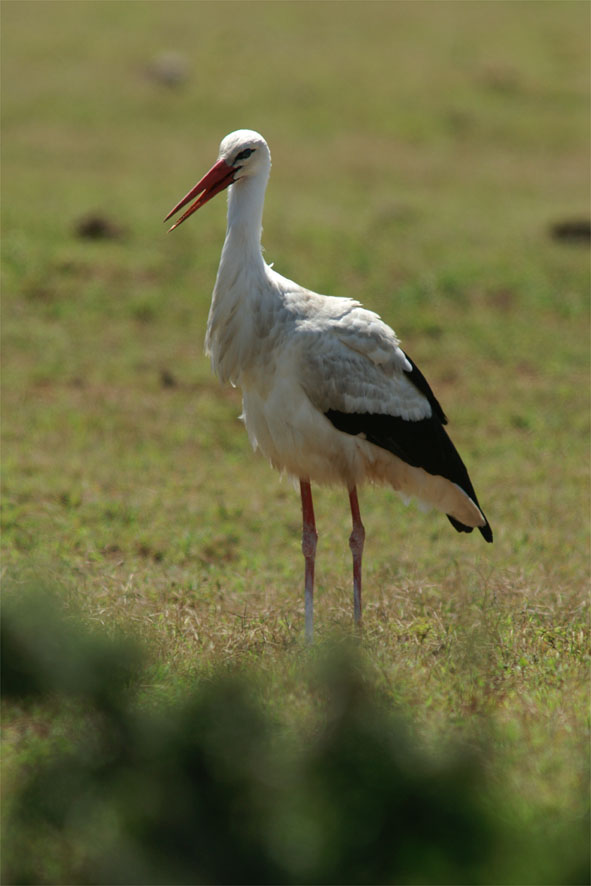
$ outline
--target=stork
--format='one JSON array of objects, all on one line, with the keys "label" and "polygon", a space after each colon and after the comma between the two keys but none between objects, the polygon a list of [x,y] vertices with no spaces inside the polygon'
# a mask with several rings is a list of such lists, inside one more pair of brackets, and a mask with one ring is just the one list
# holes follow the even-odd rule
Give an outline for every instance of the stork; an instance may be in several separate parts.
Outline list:
[{"label": "stork", "polygon": [[446,416],[421,371],[401,347],[395,332],[375,314],[353,299],[317,294],[280,275],[263,258],[261,244],[263,204],[271,167],[270,151],[264,138],[255,131],[242,129],[228,134],[221,142],[217,162],[167,215],[165,221],[190,204],[169,230],[173,230],[217,194],[228,188],[227,228],[208,319],[205,348],[219,379],[242,389],[243,419],[253,448],[261,451],[277,469],[299,481],[303,518],[302,549],[305,560],[305,633],[312,640],[314,575],[317,539],[311,483],[344,484],[348,492],[353,526],[349,541],[353,562],[354,621],[360,626],[362,614],[362,557],[365,535],[356,488],[365,481],[389,484],[406,499],[413,498],[444,513],[458,532],[468,533],[477,527],[487,542],[492,542],[492,530],[479,504],[467,471],[445,428]]}]

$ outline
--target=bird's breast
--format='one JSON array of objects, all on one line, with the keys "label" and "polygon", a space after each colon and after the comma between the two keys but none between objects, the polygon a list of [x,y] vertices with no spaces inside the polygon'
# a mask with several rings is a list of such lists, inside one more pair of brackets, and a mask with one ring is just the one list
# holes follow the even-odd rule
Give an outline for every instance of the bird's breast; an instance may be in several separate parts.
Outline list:
[{"label": "bird's breast", "polygon": [[252,280],[243,274],[230,289],[222,290],[216,285],[209,315],[205,344],[206,353],[210,355],[214,371],[222,381],[229,381],[243,388],[245,375],[256,377],[255,384],[260,385],[272,373],[279,358],[279,353],[289,318],[281,317],[280,307],[276,303],[261,279]]}]

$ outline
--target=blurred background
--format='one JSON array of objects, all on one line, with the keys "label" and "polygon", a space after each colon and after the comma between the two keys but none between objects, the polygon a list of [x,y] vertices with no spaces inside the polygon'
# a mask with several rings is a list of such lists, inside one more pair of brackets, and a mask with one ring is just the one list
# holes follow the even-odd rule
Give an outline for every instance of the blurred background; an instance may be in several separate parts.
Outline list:
[{"label": "blurred background", "polygon": [[[302,676],[303,597],[298,495],[252,453],[239,421],[240,394],[213,379],[201,343],[226,223],[222,196],[169,236],[161,219],[215,161],[220,140],[236,127],[259,129],[271,147],[273,166],[264,217],[265,257],[283,274],[316,291],[357,298],[392,325],[440,398],[496,535],[493,547],[454,533],[441,516],[404,508],[390,489],[362,492],[366,530],[365,679],[381,700],[369,713],[389,785],[409,768],[390,747],[392,710],[425,745],[423,766],[441,766],[460,791],[464,822],[474,814],[483,864],[461,857],[442,831],[415,870],[407,859],[364,868],[368,850],[351,861],[347,827],[319,847],[304,823],[317,790],[328,818],[339,805],[349,749],[334,782],[320,783],[310,758],[302,756],[273,796],[264,788],[255,881],[343,882],[345,861],[357,882],[585,882],[580,862],[588,794],[588,748],[589,412],[589,5],[577,2],[40,2],[2,3],[2,360],[3,573],[6,598],[17,601],[24,585],[51,586],[73,630],[130,631],[145,651],[137,670],[122,670],[133,693],[109,700],[91,679],[74,692],[64,674],[36,689],[35,669],[93,672],[67,640],[45,653],[43,620],[15,631],[14,656],[34,677],[12,690],[5,711],[6,802],[13,813],[12,856],[32,863],[10,871],[14,882],[117,882],[118,871],[140,883],[150,865],[128,846],[138,820],[121,785],[144,783],[157,793],[171,778],[166,766],[150,781],[147,751],[130,710],[174,711],[174,736],[159,739],[162,753],[193,759],[182,738],[194,717],[233,717],[212,710],[204,683],[231,664],[256,683],[261,735],[279,733],[300,748],[313,733],[322,746],[340,690],[328,677],[322,692]],[[315,496],[319,530],[317,628],[320,645],[351,627],[347,511],[341,490],[321,490]],[[115,871],[88,857],[89,833],[78,826],[115,740],[113,793],[99,796],[88,821],[101,820],[106,847],[121,832]],[[443,735],[483,752],[469,777],[438,757]],[[284,836],[260,837],[304,770],[297,825],[278,813]],[[380,805],[369,762],[359,808],[376,809],[376,833],[402,813]],[[220,799],[220,821],[251,798],[251,773]],[[75,739],[88,719],[104,723],[103,739],[83,761]],[[402,793],[443,819],[452,812],[414,781]],[[347,702],[334,748],[359,713],[355,682],[345,678]],[[76,770],[58,809],[42,805],[56,793],[61,767]],[[193,882],[238,881],[213,860]],[[192,882],[186,868],[172,871],[163,848],[161,882]],[[115,735],[134,733],[132,760],[124,765]],[[223,711],[242,710],[242,688],[221,696]],[[288,831],[294,826],[308,847],[303,870]],[[508,847],[501,819],[533,849]],[[37,807],[45,838],[20,826]],[[151,846],[159,817],[137,826]],[[77,762],[61,760],[64,742]]]}]

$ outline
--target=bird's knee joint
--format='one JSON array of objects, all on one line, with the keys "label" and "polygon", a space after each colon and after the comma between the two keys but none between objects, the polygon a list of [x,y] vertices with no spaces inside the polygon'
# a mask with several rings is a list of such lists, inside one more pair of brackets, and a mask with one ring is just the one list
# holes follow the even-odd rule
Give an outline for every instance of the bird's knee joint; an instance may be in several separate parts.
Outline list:
[{"label": "bird's knee joint", "polygon": [[305,558],[313,558],[315,555],[317,544],[318,535],[316,530],[310,527],[306,527],[303,532],[302,539],[302,551]]},{"label": "bird's knee joint", "polygon": [[360,554],[363,550],[365,538],[365,530],[363,524],[359,523],[354,528],[349,538],[349,545],[353,554]]}]

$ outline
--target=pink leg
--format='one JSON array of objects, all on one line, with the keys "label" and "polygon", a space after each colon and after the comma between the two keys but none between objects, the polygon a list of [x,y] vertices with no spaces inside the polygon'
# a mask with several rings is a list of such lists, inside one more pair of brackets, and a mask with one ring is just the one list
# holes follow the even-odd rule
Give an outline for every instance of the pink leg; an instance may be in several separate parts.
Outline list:
[{"label": "pink leg", "polygon": [[361,626],[362,610],[362,558],[365,536],[365,530],[361,520],[360,511],[356,488],[352,487],[349,491],[349,496],[351,511],[353,528],[349,540],[349,544],[353,557],[353,586],[354,608],[354,619],[357,626]]},{"label": "pink leg", "polygon": [[305,630],[307,642],[311,642],[313,637],[313,604],[315,557],[317,541],[317,535],[310,482],[306,480],[300,479],[300,485],[303,522],[302,549],[305,559]]}]

